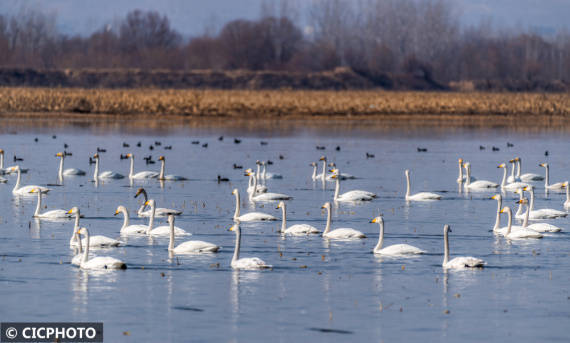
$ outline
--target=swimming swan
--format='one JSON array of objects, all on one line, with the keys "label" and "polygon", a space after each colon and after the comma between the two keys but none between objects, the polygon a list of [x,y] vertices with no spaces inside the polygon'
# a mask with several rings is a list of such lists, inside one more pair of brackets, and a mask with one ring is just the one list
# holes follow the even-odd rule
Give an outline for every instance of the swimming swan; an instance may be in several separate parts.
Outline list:
[{"label": "swimming swan", "polygon": [[123,179],[124,177],[123,175],[112,171],[105,171],[100,173],[99,170],[100,157],[98,153],[96,153],[93,157],[95,160],[95,166],[94,177],[93,175],[94,180],[101,179]]},{"label": "swimming swan", "polygon": [[[501,211],[503,207],[502,206],[502,195],[500,194],[496,194],[490,199],[494,199],[497,200],[498,208],[497,206],[496,220],[495,224],[493,228],[493,233],[497,235],[501,235],[504,236],[508,230],[508,226],[502,227],[500,227]],[[511,225],[511,230],[515,230],[522,229],[522,226],[515,226]]]},{"label": "swimming swan", "polygon": [[[277,193],[263,193],[257,194],[253,192],[249,193],[249,200],[253,202],[256,201],[268,201],[285,200],[289,200],[293,198],[289,195]],[[255,176],[254,181],[254,189],[257,189],[257,179]],[[254,174],[251,172],[246,172],[245,176],[250,176]]]},{"label": "swimming swan", "polygon": [[524,220],[522,226],[524,228],[530,229],[537,232],[560,232],[562,229],[556,226],[546,223],[538,223],[528,224],[530,208],[528,198],[524,198],[516,202],[518,203],[526,205],[526,210],[524,216]]},{"label": "swimming swan", "polygon": [[556,183],[552,184],[549,184],[549,164],[547,163],[542,163],[538,165],[545,168],[545,189],[550,190],[558,190],[563,188],[563,183],[561,182]]},{"label": "swimming swan", "polygon": [[159,180],[174,181],[182,181],[189,180],[185,177],[176,175],[165,175],[165,157],[160,155],[159,160],[160,162],[161,160],[161,167],[160,172],[158,178]]},{"label": "swimming swan", "polygon": [[[101,248],[116,247],[122,244],[123,242],[101,235],[95,235],[97,236],[92,236],[88,241],[85,237],[82,241],[82,245],[86,246],[87,243],[91,247]],[[75,221],[74,228],[72,236],[70,240],[70,247],[74,248],[79,246],[79,237],[76,232],[79,228],[79,221],[81,216],[80,211],[78,207],[74,207],[67,212],[67,213],[71,215],[75,215]]]},{"label": "swimming swan", "polygon": [[350,191],[340,194],[340,182],[341,178],[339,177],[340,173],[339,169],[330,170],[334,173],[331,177],[336,180],[335,188],[335,192],[333,198],[334,202],[348,202],[365,201],[369,201],[373,200],[376,196],[376,194],[371,192],[360,190],[354,190]]},{"label": "swimming swan", "polygon": [[[144,209],[148,206],[144,204],[148,201],[148,194],[144,188],[139,188],[136,193],[134,197],[137,198],[141,193],[144,197],[144,202],[138,210],[137,213],[139,217],[149,217],[152,213],[151,209],[146,210]],[[155,217],[164,217],[170,214],[178,215],[182,214],[182,211],[173,209],[163,208],[155,208]]]},{"label": "swimming swan", "polygon": [[249,168],[245,170],[245,175],[249,177],[248,182],[248,186],[247,190],[248,194],[254,192],[254,191],[258,194],[262,193],[266,193],[268,189],[266,186],[262,185],[259,184],[259,179],[258,182],[256,190],[255,188],[254,188],[256,175],[251,168]]},{"label": "swimming swan", "polygon": [[543,235],[533,230],[525,228],[520,228],[512,231],[512,210],[508,207],[504,207],[501,211],[501,213],[507,213],[508,217],[508,223],[507,230],[504,234],[505,238],[513,240],[520,239],[537,238],[543,238]]},{"label": "swimming swan", "polygon": [[139,225],[141,224],[134,225],[130,225],[130,220],[128,211],[125,206],[119,205],[116,210],[114,214],[115,216],[122,212],[124,219],[123,224],[120,230],[120,234],[124,236],[131,235],[143,235],[147,233],[148,227],[147,225]]},{"label": "swimming swan", "polygon": [[331,230],[331,223],[332,219],[331,210],[331,205],[329,201],[322,206],[322,209],[327,209],[327,218],[325,230],[323,233],[323,238],[332,239],[342,239],[340,240],[366,238],[366,236],[361,232],[357,230],[350,228],[340,228]]},{"label": "swimming swan", "polygon": [[296,224],[287,228],[286,207],[286,202],[280,201],[276,209],[282,208],[282,225],[280,231],[283,235],[293,235],[298,236],[312,234],[318,234],[321,232],[313,226],[306,224]]},{"label": "swimming swan", "polygon": [[520,177],[516,176],[515,171],[517,165],[516,159],[512,159],[508,162],[512,165],[511,170],[511,174],[508,176],[507,181],[509,183],[517,182],[521,182],[521,181]]},{"label": "swimming swan", "polygon": [[470,181],[471,175],[471,170],[470,163],[465,161],[464,166],[466,170],[466,182],[464,186],[467,189],[480,189],[497,188],[499,185],[490,181],[484,180],[480,180],[472,182]]},{"label": "swimming swan", "polygon": [[[10,174],[16,171],[13,169],[15,166],[4,167],[4,150],[2,149],[0,149],[0,175]],[[20,168],[21,173],[27,173],[28,171],[28,169]]]},{"label": "swimming swan", "polygon": [[[459,173],[458,177],[456,181],[458,183],[462,183],[467,181],[467,176],[464,176],[463,171],[464,166],[462,157],[461,159],[460,157],[458,160],[459,169]],[[476,181],[476,178],[472,176],[470,176],[469,181],[472,182]]]},{"label": "swimming swan", "polygon": [[60,152],[56,154],[56,157],[60,157],[60,162],[58,172],[58,176],[59,180],[63,180],[63,176],[74,176],[72,175],[79,176],[86,175],[86,172],[80,169],[74,168],[69,168],[64,170],[64,164],[65,154]]},{"label": "swimming swan", "polygon": [[245,222],[268,221],[275,221],[278,219],[271,215],[265,213],[259,212],[252,212],[240,215],[240,198],[239,191],[237,188],[232,191],[233,196],[235,194],[236,206],[233,218],[235,222],[236,221]]},{"label": "swimming swan", "polygon": [[126,156],[130,159],[130,166],[129,175],[128,175],[130,179],[144,179],[157,178],[159,175],[159,173],[154,171],[142,171],[135,174],[134,169],[134,155],[130,153],[129,152]]},{"label": "swimming swan", "polygon": [[450,227],[447,223],[444,227],[444,257],[442,267],[446,269],[454,269],[477,268],[482,268],[486,263],[481,259],[473,257],[457,257],[449,261],[449,251],[448,232],[452,232]]},{"label": "swimming swan", "polygon": [[[146,200],[145,205],[149,205],[151,208],[151,213],[147,230],[146,234],[149,236],[168,236],[170,233],[170,226],[160,226],[155,228],[153,227],[154,223],[155,216],[156,204],[154,199],[151,199],[147,201]],[[191,235],[191,234],[182,229],[178,227],[175,227],[175,234],[178,235]]]},{"label": "swimming swan", "polygon": [[263,176],[261,176],[263,180],[272,179],[281,179],[284,177],[280,174],[279,174],[267,172],[267,163],[264,161],[262,161],[261,164],[263,167],[263,171],[261,175]]},{"label": "swimming swan", "polygon": [[396,244],[383,248],[382,249],[384,237],[384,222],[382,216],[378,216],[371,220],[370,223],[379,223],[380,229],[379,239],[377,244],[373,250],[373,254],[378,254],[386,256],[393,256],[410,255],[423,254],[427,252],[411,245],[407,244]]},{"label": "swimming swan", "polygon": [[410,174],[409,170],[405,170],[406,181],[406,185],[407,185],[405,197],[406,201],[424,201],[439,200],[443,197],[442,196],[438,194],[429,192],[422,192],[411,195],[410,192],[411,185],[410,184]]},{"label": "swimming swan", "polygon": [[234,269],[250,270],[271,269],[273,265],[269,265],[262,260],[256,257],[244,258],[239,258],[240,252],[241,237],[241,233],[240,222],[238,221],[228,230],[236,232],[235,246],[234,253],[231,262],[231,267]]},{"label": "swimming swan", "polygon": [[116,269],[126,269],[127,267],[125,263],[115,258],[106,256],[98,256],[91,259],[88,258],[90,246],[91,246],[90,241],[89,231],[85,228],[81,228],[75,233],[85,235],[85,239],[86,243],[82,258],[79,265],[81,269],[95,270]]},{"label": "swimming swan", "polygon": [[66,210],[60,209],[53,210],[42,213],[40,213],[40,212],[42,205],[42,192],[38,189],[34,189],[30,192],[32,193],[36,193],[38,194],[37,199],[37,205],[33,217],[43,219],[55,219],[70,218],[71,216]]},{"label": "swimming swan", "polygon": [[530,185],[528,183],[520,182],[507,183],[507,167],[505,163],[501,163],[497,168],[502,168],[503,170],[503,177],[501,183],[501,188],[506,191],[511,191],[513,192],[520,188],[522,188]]},{"label": "swimming swan", "polygon": [[534,186],[528,186],[522,189],[525,191],[529,191],[530,195],[530,212],[529,219],[533,220],[540,219],[552,219],[562,217],[566,217],[569,213],[560,210],[545,208],[547,209],[540,209],[534,210]]},{"label": "swimming swan", "polygon": [[182,243],[175,247],[175,229],[174,225],[175,219],[174,215],[168,215],[169,228],[169,232],[170,238],[168,250],[175,254],[185,254],[208,253],[213,253],[218,251],[220,247],[214,244],[207,242],[196,240],[187,241]]},{"label": "swimming swan", "polygon": [[539,181],[540,181],[544,180],[544,176],[538,174],[530,173],[526,173],[521,175],[522,165],[522,161],[520,157],[515,157],[515,161],[517,162],[517,171],[516,175],[522,182]]},{"label": "swimming swan", "polygon": [[50,191],[50,189],[49,188],[33,185],[24,186],[20,186],[21,178],[21,173],[20,168],[19,166],[15,166],[11,168],[11,173],[16,171],[17,175],[17,180],[12,192],[15,195],[34,195],[33,192],[37,189],[41,191],[42,193],[46,193]]}]

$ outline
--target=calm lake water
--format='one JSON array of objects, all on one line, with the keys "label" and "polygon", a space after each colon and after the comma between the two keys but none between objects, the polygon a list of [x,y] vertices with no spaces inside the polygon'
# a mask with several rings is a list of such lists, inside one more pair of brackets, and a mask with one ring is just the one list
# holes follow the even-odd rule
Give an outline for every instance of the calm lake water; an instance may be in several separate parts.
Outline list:
[{"label": "calm lake water", "polygon": [[[524,172],[544,173],[538,162],[550,162],[552,182],[568,180],[570,136],[550,131],[529,133],[504,130],[434,130],[328,131],[313,129],[280,131],[198,128],[185,130],[125,131],[118,127],[94,130],[88,128],[26,129],[4,127],[0,136],[0,148],[5,149],[9,166],[14,154],[24,159],[20,164],[31,171],[22,177],[23,184],[55,185],[59,160],[54,156],[67,143],[73,155],[65,159],[66,166],[87,170],[88,176],[66,177],[63,186],[54,186],[44,202],[48,209],[79,207],[85,216],[80,222],[93,233],[118,238],[123,219],[112,215],[119,204],[130,209],[132,224],[148,222],[135,216],[142,199],[133,197],[138,187],[143,186],[159,206],[184,210],[175,223],[193,234],[190,238],[217,243],[223,249],[217,254],[168,258],[167,239],[128,238],[127,246],[95,252],[120,258],[128,264],[128,270],[97,273],[81,270],[69,263],[74,254],[68,244],[74,221],[54,222],[32,220],[37,198],[12,196],[16,176],[5,176],[9,183],[0,185],[0,321],[103,321],[106,341],[156,342],[171,341],[377,341],[467,341],[568,342],[570,338],[570,226],[567,218],[550,221],[565,231],[538,240],[510,241],[492,235],[497,203],[489,198],[494,192],[458,193],[457,158],[470,160],[475,177],[500,183],[502,172],[496,165],[516,156],[522,157]],[[283,238],[277,232],[280,222],[242,224],[242,257],[256,256],[275,266],[270,272],[233,271],[230,267],[235,235],[229,231],[235,204],[232,188],[239,188],[242,194],[242,213],[256,209],[282,218],[274,203],[252,205],[245,196],[247,178],[233,164],[254,168],[256,159],[274,161],[268,171],[282,174],[284,179],[267,181],[270,191],[289,194],[295,198],[288,202],[288,224],[309,223],[323,230],[326,217],[320,207],[333,197],[334,183],[312,182],[310,164],[324,154],[345,172],[360,178],[342,182],[342,190],[361,189],[375,192],[380,196],[372,202],[356,205],[342,204],[333,210],[333,227],[352,227],[365,233],[369,238],[357,241],[324,241],[320,236]],[[98,147],[108,150],[101,154],[101,168],[128,174],[129,162],[118,157],[131,151],[136,156],[136,170],[159,170],[159,164],[145,165],[143,156],[167,156],[167,173],[187,176],[190,181],[161,183],[154,181],[129,183],[128,179],[91,183],[93,167],[87,163]],[[370,253],[378,239],[378,226],[368,221],[382,212],[386,223],[385,245],[407,242],[430,252],[424,256],[402,259],[379,258]],[[451,224],[450,243],[452,256],[473,255],[487,261],[486,269],[444,272],[441,266],[443,255],[443,224]],[[407,204],[404,200],[406,168],[411,170],[413,191],[438,191],[444,196],[443,201]],[[538,181],[535,207],[561,209],[566,194],[553,192],[545,195],[543,184]],[[515,208],[516,197],[509,192],[504,203]],[[230,182],[217,184],[216,175],[230,178]],[[417,147],[428,148],[428,152],[417,153]],[[163,144],[149,150],[156,140]],[[491,151],[492,144],[500,148],[498,152]],[[376,155],[367,160],[366,152]]]}]

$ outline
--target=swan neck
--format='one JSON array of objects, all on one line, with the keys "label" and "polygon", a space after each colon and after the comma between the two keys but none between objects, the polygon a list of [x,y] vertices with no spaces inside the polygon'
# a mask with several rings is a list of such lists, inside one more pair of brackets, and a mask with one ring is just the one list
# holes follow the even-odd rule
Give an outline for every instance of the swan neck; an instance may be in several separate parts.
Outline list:
[{"label": "swan neck", "polygon": [[507,173],[507,169],[506,167],[501,169],[503,169],[503,176],[502,180],[501,185],[502,188],[506,186]]},{"label": "swan neck", "polygon": [[446,265],[449,259],[449,249],[448,234],[447,230],[444,230],[444,256],[443,265]]},{"label": "swan neck", "polygon": [[460,162],[458,162],[459,168],[459,173],[458,180],[456,180],[460,183],[463,182],[463,172],[462,163]]},{"label": "swan neck", "polygon": [[338,199],[340,191],[340,175],[336,178],[335,183],[335,191],[333,199],[336,201]]},{"label": "swan neck", "polygon": [[130,165],[129,178],[132,178],[134,174],[134,156],[131,155],[130,160]]},{"label": "swan neck", "polygon": [[282,211],[282,221],[281,232],[284,234],[287,226],[286,220],[287,222],[286,215],[286,206],[283,202]]},{"label": "swan neck", "polygon": [[500,211],[502,208],[502,198],[499,198],[497,201],[498,207],[497,205],[496,220],[493,230],[496,230],[500,228]]},{"label": "swan neck", "polygon": [[256,179],[259,179],[260,175],[260,168],[261,168],[260,164],[257,164],[257,170],[255,176]]},{"label": "swan neck", "polygon": [[241,233],[241,229],[239,225],[239,223],[236,228],[236,236],[234,252],[232,259],[232,264],[239,259],[240,249]]},{"label": "swan neck", "polygon": [[4,167],[4,153],[2,153],[4,152],[0,153],[0,169],[3,169]]},{"label": "swan neck", "polygon": [[169,227],[169,235],[170,237],[168,250],[170,251],[174,250],[175,231],[174,228],[174,220],[170,220]]},{"label": "swan neck", "polygon": [[[82,260],[82,263],[86,263],[88,260],[89,251],[90,241],[90,237],[89,233],[87,229],[83,229],[85,230],[85,237],[86,245],[85,249],[83,253],[84,253]],[[79,236],[79,243],[81,246],[81,240]]]},{"label": "swan neck", "polygon": [[18,190],[20,187],[21,177],[21,173],[19,167],[17,170],[17,178],[16,183],[13,190],[14,191]]},{"label": "swan neck", "polygon": [[330,232],[331,228],[331,223],[332,219],[331,210],[328,206],[327,208],[327,218],[325,230],[323,233],[323,235],[327,234]]},{"label": "swan neck", "polygon": [[519,159],[516,164],[517,168],[517,169],[516,175],[519,179],[521,175],[522,164],[521,160]]},{"label": "swan neck", "polygon": [[151,205],[151,213],[147,230],[147,235],[151,235],[151,232],[153,228],[155,216],[156,207],[155,209],[155,205],[154,201]]},{"label": "swan neck", "polygon": [[528,224],[530,209],[529,204],[528,206],[527,204],[525,214],[523,222],[522,227],[525,228],[529,225]]},{"label": "swan neck", "polygon": [[322,162],[322,171],[321,178],[323,182],[326,180],[326,162],[324,159]]},{"label": "swan neck", "polygon": [[376,247],[375,246],[374,251],[378,251],[382,249],[384,236],[384,225],[383,221],[380,221],[379,224],[379,230],[380,228],[379,237]]},{"label": "swan neck", "polygon": [[470,166],[469,164],[466,168],[466,186],[469,186],[471,182],[471,171]]},{"label": "swan neck", "polygon": [[63,173],[64,161],[64,157],[62,156],[61,155],[60,160],[58,174],[59,179],[62,180],[63,178]]},{"label": "swan neck", "polygon": [[250,201],[253,201],[253,198],[256,193],[257,195],[258,178],[252,175],[253,179],[254,177],[253,184],[253,192],[250,192],[249,197]]},{"label": "swan neck", "polygon": [[264,180],[266,180],[267,168],[267,166],[265,165],[263,165],[263,169],[262,178]]},{"label": "swan neck", "polygon": [[549,167],[547,164],[545,167],[545,187],[547,188],[549,185]]},{"label": "swan neck", "polygon": [[529,189],[530,197],[530,201],[529,208],[530,206],[530,211],[533,211],[534,209],[534,190],[531,186]]},{"label": "swan neck", "polygon": [[511,172],[511,176],[513,179],[514,182],[515,174],[515,164],[512,164]]},{"label": "swan neck", "polygon": [[96,180],[98,179],[99,171],[99,158],[97,158],[96,157],[95,162],[94,179]]},{"label": "swan neck", "polygon": [[409,173],[406,173],[406,198],[410,196],[410,178]]},{"label": "swan neck", "polygon": [[123,227],[121,228],[125,228],[129,226],[130,224],[130,220],[128,210],[125,208],[124,208],[120,210],[123,214],[124,216]]},{"label": "swan neck", "polygon": [[42,191],[38,190],[37,205],[35,210],[34,217],[35,217],[39,216],[42,203],[42,199],[41,192]]},{"label": "swan neck", "polygon": [[240,197],[239,192],[236,191],[235,196],[236,203],[234,215],[234,219],[238,218],[240,215]]},{"label": "swan neck", "polygon": [[566,203],[570,203],[570,185],[568,185],[564,188],[566,188]]},{"label": "swan neck", "polygon": [[508,225],[506,235],[509,235],[511,233],[512,223],[512,212],[509,207],[508,211],[507,209],[508,221]]},{"label": "swan neck", "polygon": [[316,179],[317,171],[317,166],[316,163],[313,167],[312,179],[314,180]]},{"label": "swan neck", "polygon": [[161,160],[161,166],[160,170],[159,179],[164,179],[165,175],[165,160],[163,160],[165,159]]}]

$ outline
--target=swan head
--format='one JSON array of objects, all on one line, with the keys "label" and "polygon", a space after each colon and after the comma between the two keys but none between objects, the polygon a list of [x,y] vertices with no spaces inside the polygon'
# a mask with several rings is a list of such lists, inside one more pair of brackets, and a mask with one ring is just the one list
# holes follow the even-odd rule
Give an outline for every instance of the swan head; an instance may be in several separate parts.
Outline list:
[{"label": "swan head", "polygon": [[149,199],[151,200],[147,200],[144,205],[146,206],[149,205],[152,207],[156,206],[155,205],[155,200],[153,199]]},{"label": "swan head", "polygon": [[464,168],[469,168],[470,166],[470,162],[464,162],[463,165]]},{"label": "swan head", "polygon": [[261,165],[262,164],[260,160],[256,160],[255,164],[256,162],[256,165]]},{"label": "swan head", "polygon": [[309,164],[311,165],[309,166],[316,167],[317,165],[317,163],[313,162]]},{"label": "swan head", "polygon": [[326,156],[321,156],[319,159],[319,161],[325,161],[326,163],[327,159]]},{"label": "swan head", "polygon": [[234,223],[235,224],[231,226],[228,230],[229,231],[237,231],[239,229],[239,225],[240,225],[239,221],[235,221]]},{"label": "swan head", "polygon": [[505,207],[502,209],[501,209],[500,213],[506,213],[504,212],[508,213],[512,213],[510,208],[507,206]]},{"label": "swan head", "polygon": [[68,214],[78,214],[80,211],[78,207],[74,207],[70,209],[67,213]]},{"label": "swan head", "polygon": [[20,169],[19,165],[15,165],[17,166],[13,166],[10,170],[11,172],[15,172],[19,170],[20,170]]},{"label": "swan head", "polygon": [[458,162],[460,165],[463,165],[463,160],[464,159],[460,158],[459,157]]},{"label": "swan head", "polygon": [[32,193],[38,193],[42,191],[38,188],[34,188],[29,192]]},{"label": "swan head", "polygon": [[277,209],[285,207],[285,203],[282,201],[281,200],[276,208]]},{"label": "swan head", "polygon": [[137,195],[144,194],[146,198],[146,190],[145,192],[144,188],[139,188],[136,193],[134,197],[135,197],[135,198],[139,196]]},{"label": "swan head", "polygon": [[568,187],[569,183],[570,182],[566,181],[562,184],[563,189],[564,188]]},{"label": "swan head", "polygon": [[122,211],[126,211],[126,208],[124,206],[120,205],[119,205],[116,210],[114,214],[114,216],[115,216],[122,212]]},{"label": "swan head", "polygon": [[522,188],[522,191],[533,191],[534,189],[534,187],[532,186],[524,186],[526,187]]},{"label": "swan head", "polygon": [[93,155],[94,160],[95,159],[99,159],[99,154],[97,153]]},{"label": "swan head", "polygon": [[61,152],[59,152],[54,156],[59,157],[64,157],[64,154]]},{"label": "swan head", "polygon": [[444,233],[451,232],[452,232],[450,225],[446,224],[444,226]]},{"label": "swan head", "polygon": [[540,163],[539,166],[547,168],[545,167],[548,167],[548,163]]},{"label": "swan head", "polygon": [[86,235],[88,232],[87,228],[83,227],[81,228],[80,228],[74,233],[79,234]]},{"label": "swan head", "polygon": [[250,171],[245,170],[247,171],[244,173],[244,176],[250,176],[254,174],[253,171],[250,170]]},{"label": "swan head", "polygon": [[496,167],[499,168],[506,168],[506,164],[504,163],[503,163],[498,166]]},{"label": "swan head", "polygon": [[380,215],[376,217],[371,220],[370,219],[370,223],[381,223],[383,222],[383,218],[382,215]]},{"label": "swan head", "polygon": [[239,192],[237,188],[235,188],[234,190],[233,188],[232,195],[235,195],[239,193],[237,192]]},{"label": "swan head", "polygon": [[338,179],[339,177],[337,172],[336,174],[336,169],[334,169],[330,171],[334,173],[335,174],[331,175],[332,180],[333,179]]},{"label": "swan head", "polygon": [[511,159],[510,161],[509,159],[509,163],[511,163],[511,164],[516,162],[516,160],[515,159]]},{"label": "swan head", "polygon": [[408,176],[410,172],[409,171],[407,168],[405,171],[405,175]]},{"label": "swan head", "polygon": [[502,200],[502,195],[500,194],[495,194],[497,195],[493,195],[491,198],[491,199],[498,200]]},{"label": "swan head", "polygon": [[127,153],[126,156],[128,158],[134,158],[134,155],[130,153]]},{"label": "swan head", "polygon": [[330,209],[331,207],[331,203],[329,202],[325,202],[327,203],[323,204],[321,208],[324,209]]},{"label": "swan head", "polygon": [[527,198],[523,198],[517,201],[515,202],[518,204],[528,204],[528,200]]},{"label": "swan head", "polygon": [[165,157],[163,156],[159,156],[158,160],[161,161],[165,161]]},{"label": "swan head", "polygon": [[0,154],[4,154],[4,150],[2,149],[0,149]]}]

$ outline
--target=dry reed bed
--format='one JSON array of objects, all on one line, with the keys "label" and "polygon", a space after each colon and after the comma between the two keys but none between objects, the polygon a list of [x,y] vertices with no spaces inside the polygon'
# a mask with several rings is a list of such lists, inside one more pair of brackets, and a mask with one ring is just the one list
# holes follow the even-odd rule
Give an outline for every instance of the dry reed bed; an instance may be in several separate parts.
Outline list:
[{"label": "dry reed bed", "polygon": [[145,114],[193,116],[229,116],[250,117],[265,116],[269,117],[282,116],[333,115],[337,116],[356,115],[388,115],[393,114],[416,115],[420,114],[443,115],[532,115],[565,116],[570,115],[570,93],[547,94],[531,93],[491,93],[411,92],[367,91],[296,91],[292,90],[270,91],[224,90],[168,90],[146,89],[122,90],[101,89],[19,88],[0,88],[0,113],[82,113],[124,115]]}]

